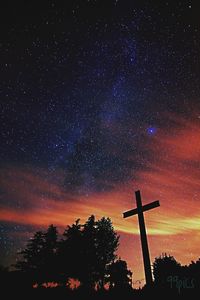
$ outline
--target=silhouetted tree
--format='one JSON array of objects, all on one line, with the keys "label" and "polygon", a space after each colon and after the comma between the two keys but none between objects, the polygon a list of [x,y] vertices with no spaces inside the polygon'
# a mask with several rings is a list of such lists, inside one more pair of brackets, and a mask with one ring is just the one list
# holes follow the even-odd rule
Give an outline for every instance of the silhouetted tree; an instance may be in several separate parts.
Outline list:
[{"label": "silhouetted tree", "polygon": [[28,242],[26,248],[19,253],[23,258],[17,262],[15,266],[17,270],[21,271],[21,272],[26,274],[26,277],[30,279],[30,283],[32,284],[36,283],[40,285],[44,283],[44,282],[53,281],[55,276],[56,261],[57,237],[57,229],[51,224],[45,233],[41,231],[37,231],[34,235]]},{"label": "silhouetted tree", "polygon": [[81,230],[80,219],[78,219],[75,223],[70,226],[68,226],[63,235],[64,237],[59,243],[57,256],[58,268],[58,275],[57,273],[58,280],[62,285],[66,285],[66,282],[68,282],[69,278],[73,278],[78,279],[80,278],[80,274],[79,274],[83,256],[82,253],[83,252],[82,247],[82,234]]},{"label": "silhouetted tree", "polygon": [[64,239],[60,243],[58,254],[61,269],[62,277],[66,279],[71,277],[79,280],[82,286],[88,289],[94,288],[95,286],[102,287],[104,286],[106,274],[106,266],[112,262],[116,258],[115,251],[117,250],[119,237],[117,235],[114,230],[110,218],[103,218],[99,221],[95,221],[95,218],[92,214],[88,219],[84,225],[80,225],[78,220],[72,226],[68,226],[64,234]]},{"label": "silhouetted tree", "polygon": [[29,278],[30,286],[36,283],[41,287],[44,283],[55,282],[65,286],[69,283],[71,279],[76,279],[80,281],[80,285],[86,289],[103,288],[106,282],[107,274],[107,267],[113,263],[116,258],[116,252],[119,242],[119,237],[114,230],[111,220],[105,217],[95,222],[95,218],[92,214],[85,223],[86,224],[81,225],[79,220],[66,228],[62,238],[59,242],[56,226],[50,225],[46,232],[38,231],[34,235],[28,242],[26,248],[20,252],[21,258],[15,266],[18,271],[26,276],[20,278]]},{"label": "silhouetted tree", "polygon": [[132,273],[131,271],[127,269],[127,265],[126,261],[119,259],[118,260],[114,262],[108,266],[108,276],[109,288],[112,289],[114,288],[119,289],[126,289],[131,288],[132,282]]},{"label": "silhouetted tree", "polygon": [[171,283],[170,279],[171,277],[180,276],[181,274],[181,267],[180,263],[178,263],[174,257],[166,254],[164,254],[157,258],[155,258],[153,265],[153,272],[154,276],[155,284],[160,287],[169,287]]},{"label": "silhouetted tree", "polygon": [[57,266],[57,249],[58,243],[57,238],[58,240],[58,234],[56,226],[50,225],[48,228],[46,233],[44,233],[44,240],[42,253],[42,270],[41,270],[43,278],[43,281],[47,282],[54,281],[55,281],[55,277]]},{"label": "silhouetted tree", "polygon": [[114,230],[111,220],[108,218],[103,217],[102,219],[96,222],[96,244],[97,242],[96,251],[96,266],[98,286],[103,289],[105,282],[107,267],[110,263],[114,261],[116,257],[115,253],[119,245],[119,237]]},{"label": "silhouetted tree", "polygon": [[98,243],[97,236],[95,217],[91,215],[83,226],[82,235],[81,252],[80,254],[82,258],[79,272],[80,276],[79,278],[83,286],[88,289],[94,288],[95,284],[97,280],[98,269],[97,252]]},{"label": "silhouetted tree", "polygon": [[200,288],[200,257],[196,262],[192,261],[190,265],[187,268],[187,276],[189,277],[190,281],[191,282],[193,283],[195,288]]},{"label": "silhouetted tree", "polygon": [[164,288],[169,291],[173,290],[173,293],[183,294],[190,294],[195,293],[195,289],[200,289],[200,259],[195,262],[193,260],[190,265],[182,266],[180,265],[173,256],[169,256],[165,254],[155,259],[153,266],[154,275],[155,281],[155,286],[159,288]]},{"label": "silhouetted tree", "polygon": [[22,255],[22,260],[20,260],[16,263],[15,268],[24,273],[26,273],[27,278],[31,279],[30,280],[31,285],[32,284],[36,282],[40,283],[42,279],[41,274],[41,269],[43,265],[43,261],[44,237],[44,233],[41,231],[37,231],[32,238],[28,241],[27,246],[24,250],[23,250],[18,254]]}]

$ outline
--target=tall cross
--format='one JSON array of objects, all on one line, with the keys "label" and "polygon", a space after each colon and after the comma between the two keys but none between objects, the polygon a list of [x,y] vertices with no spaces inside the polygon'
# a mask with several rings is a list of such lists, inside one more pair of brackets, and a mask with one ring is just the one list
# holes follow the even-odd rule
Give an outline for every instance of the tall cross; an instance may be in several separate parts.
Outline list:
[{"label": "tall cross", "polygon": [[137,214],[138,216],[139,226],[140,230],[140,234],[142,249],[144,266],[146,285],[150,286],[153,282],[152,274],[151,269],[150,257],[149,252],[147,238],[145,225],[144,216],[143,212],[157,207],[160,206],[159,201],[155,201],[143,206],[142,205],[140,191],[135,191],[137,208],[128,211],[123,213],[123,217],[126,218]]}]

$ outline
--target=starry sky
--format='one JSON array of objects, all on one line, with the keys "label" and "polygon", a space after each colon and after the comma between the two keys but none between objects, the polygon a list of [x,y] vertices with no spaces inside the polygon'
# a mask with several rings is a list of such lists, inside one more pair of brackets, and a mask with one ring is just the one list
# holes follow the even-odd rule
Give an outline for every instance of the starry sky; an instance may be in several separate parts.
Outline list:
[{"label": "starry sky", "polygon": [[83,223],[92,213],[98,218],[109,216],[121,238],[118,253],[133,271],[133,282],[144,278],[137,219],[136,215],[126,220],[121,217],[124,211],[135,207],[134,191],[140,188],[144,205],[153,200],[160,200],[160,207],[145,213],[151,255],[152,259],[164,252],[174,255],[181,263],[186,264],[200,256],[200,206],[200,171],[199,166],[200,150],[200,25],[198,9],[193,1],[74,0],[64,1],[43,1],[39,4],[34,1],[8,1],[0,6],[0,55],[1,59],[0,78],[0,234],[0,264],[9,265],[15,261],[17,252],[36,230],[45,229],[52,223],[62,232],[65,226],[80,217]]}]

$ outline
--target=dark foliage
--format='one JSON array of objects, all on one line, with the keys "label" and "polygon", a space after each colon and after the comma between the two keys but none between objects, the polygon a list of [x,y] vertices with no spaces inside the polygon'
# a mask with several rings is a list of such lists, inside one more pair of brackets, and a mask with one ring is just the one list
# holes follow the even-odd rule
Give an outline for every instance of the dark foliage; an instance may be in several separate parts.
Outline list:
[{"label": "dark foliage", "polygon": [[[94,216],[90,216],[84,224],[80,224],[80,220],[78,220],[64,231],[62,238],[58,239],[58,235],[56,227],[50,224],[46,232],[37,231],[28,242],[26,248],[19,253],[21,258],[15,265],[16,271],[10,271],[4,267],[0,267],[1,289],[6,290],[7,294],[14,291],[27,299],[30,294],[36,297],[42,298],[43,297],[65,299],[101,299],[105,300],[122,298],[127,299],[138,299],[161,298],[164,294],[167,298],[184,299],[181,297],[196,299],[196,295],[200,287],[200,259],[195,262],[192,261],[188,266],[183,266],[172,256],[165,254],[156,258],[153,264],[154,284],[150,287],[146,286],[139,290],[132,289],[132,273],[127,267],[127,263],[121,259],[117,259],[116,253],[119,243],[119,237],[114,230],[110,218],[103,218],[96,221]],[[74,283],[76,279],[79,283],[78,288],[73,290],[70,282]]]},{"label": "dark foliage", "polygon": [[79,281],[82,288],[87,290],[92,289],[103,289],[108,280],[108,266],[112,264],[116,258],[116,252],[119,242],[119,238],[113,228],[110,218],[103,218],[95,222],[95,216],[90,216],[85,224],[81,225],[79,220],[67,227],[62,238],[59,242],[56,226],[50,225],[46,232],[39,231],[29,240],[25,249],[20,252],[21,258],[14,267],[22,274],[25,274],[30,286],[36,284],[43,287],[44,283],[55,282],[60,286],[68,286],[71,279]]},{"label": "dark foliage", "polygon": [[200,259],[195,262],[192,261],[188,266],[182,266],[178,263],[174,257],[166,254],[165,254],[155,259],[153,266],[154,279],[155,279],[154,283],[157,288],[172,290],[178,291],[179,294],[183,294],[188,293],[188,290],[195,290],[200,288]]},{"label": "dark foliage", "polygon": [[111,264],[110,266],[109,264],[108,271],[109,276],[108,278],[110,290],[114,288],[120,290],[127,289],[131,288],[132,284],[132,273],[131,271],[127,269],[127,262],[120,259]]},{"label": "dark foliage", "polygon": [[15,264],[16,269],[26,276],[27,280],[31,286],[35,283],[39,285],[43,284],[44,282],[53,281],[56,267],[57,238],[57,229],[52,225],[50,225],[46,232],[39,231],[35,233],[33,237],[29,240],[25,249],[20,252],[22,259],[18,261],[16,265]]}]

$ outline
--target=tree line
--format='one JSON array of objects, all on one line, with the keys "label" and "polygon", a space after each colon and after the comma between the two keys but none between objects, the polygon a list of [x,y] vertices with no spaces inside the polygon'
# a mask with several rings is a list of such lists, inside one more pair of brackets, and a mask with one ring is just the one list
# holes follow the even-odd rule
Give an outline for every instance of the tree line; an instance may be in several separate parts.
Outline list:
[{"label": "tree line", "polygon": [[156,287],[168,289],[178,290],[179,293],[183,292],[186,290],[192,290],[200,288],[200,258],[195,262],[193,261],[188,265],[183,266],[172,256],[165,253],[155,259],[153,265],[154,283]]},{"label": "tree line", "polygon": [[[92,290],[99,291],[118,291],[129,292],[134,291],[132,284],[132,272],[128,269],[126,261],[118,257],[116,253],[119,245],[119,236],[115,231],[110,219],[104,217],[97,221],[93,215],[82,225],[79,218],[74,224],[67,226],[61,237],[58,234],[57,228],[51,224],[46,231],[37,231],[34,235],[27,243],[25,248],[19,252],[19,257],[15,266],[15,271],[9,272],[6,268],[0,267],[1,284],[7,286],[15,286],[23,288],[42,287],[62,287],[69,290],[73,289],[73,284],[78,283],[79,290],[86,291]],[[200,258],[196,262],[192,261],[188,266],[183,266],[171,255],[164,254],[155,258],[152,266],[154,279],[151,291],[156,290],[156,296],[159,290],[169,291],[178,294],[192,292],[200,288]],[[150,295],[148,289],[147,298]]]},{"label": "tree line", "polygon": [[85,224],[81,224],[79,219],[65,230],[61,239],[58,239],[58,232],[56,227],[52,225],[49,226],[46,232],[41,231],[37,231],[34,235],[28,242],[26,248],[19,253],[21,257],[16,264],[15,267],[20,273],[25,275],[26,281],[29,285],[39,287],[51,282],[61,286],[70,286],[70,283],[78,281],[80,286],[86,289],[103,289],[106,284],[110,289],[118,287],[122,287],[126,288],[131,286],[132,275],[131,271],[127,269],[127,263],[117,257],[116,252],[119,245],[119,237],[113,227],[110,219],[104,217],[96,221],[93,215],[88,218]]}]

